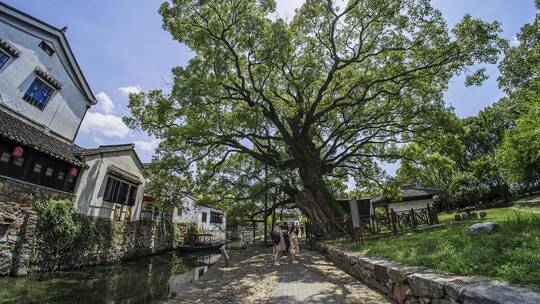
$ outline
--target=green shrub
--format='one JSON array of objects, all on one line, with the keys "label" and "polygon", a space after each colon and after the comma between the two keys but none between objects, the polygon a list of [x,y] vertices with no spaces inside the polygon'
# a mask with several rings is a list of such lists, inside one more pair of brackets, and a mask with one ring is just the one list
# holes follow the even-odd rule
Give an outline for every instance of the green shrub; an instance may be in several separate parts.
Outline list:
[{"label": "green shrub", "polygon": [[80,231],[80,227],[72,215],[73,202],[69,200],[47,200],[47,201],[36,202],[35,209],[38,215],[36,224],[35,239],[38,247],[47,251],[51,250],[56,253],[70,249],[74,241],[77,237]]},{"label": "green shrub", "polygon": [[106,239],[112,239],[113,235],[120,233],[124,227],[124,223],[97,221],[84,215],[73,213],[73,202],[69,200],[49,200],[36,203],[35,209],[38,215],[37,220],[34,242],[34,249],[50,254],[55,254],[66,253],[73,249],[83,247],[89,244],[96,243]]}]

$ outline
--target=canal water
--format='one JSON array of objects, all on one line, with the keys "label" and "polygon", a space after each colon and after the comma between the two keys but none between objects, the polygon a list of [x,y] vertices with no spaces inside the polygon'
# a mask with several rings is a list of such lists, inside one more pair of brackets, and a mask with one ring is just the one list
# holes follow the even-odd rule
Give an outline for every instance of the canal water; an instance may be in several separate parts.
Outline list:
[{"label": "canal water", "polygon": [[0,277],[0,303],[125,303],[129,304],[140,303],[163,303],[179,294],[192,283],[203,275],[212,264],[216,263],[220,256],[219,254],[179,254],[170,252],[162,254],[114,264],[100,266],[88,267],[72,271],[48,273],[36,273],[17,278],[7,277]]}]

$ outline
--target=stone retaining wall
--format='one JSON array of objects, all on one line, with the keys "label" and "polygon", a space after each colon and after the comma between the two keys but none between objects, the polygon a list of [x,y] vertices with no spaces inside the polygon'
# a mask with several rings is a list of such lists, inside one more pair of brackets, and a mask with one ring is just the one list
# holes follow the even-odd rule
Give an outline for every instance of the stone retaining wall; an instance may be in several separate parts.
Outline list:
[{"label": "stone retaining wall", "polygon": [[73,269],[87,266],[103,264],[124,260],[133,259],[171,250],[175,249],[174,233],[170,222],[152,222],[148,221],[122,222],[117,222],[101,219],[95,219],[96,225],[101,232],[105,231],[105,235],[95,240],[89,240],[79,246],[68,252],[63,252],[60,256],[54,255],[50,255],[44,252],[35,252],[31,258],[30,265],[31,271],[49,271]]},{"label": "stone retaining wall", "polygon": [[31,206],[36,201],[40,201],[50,199],[70,199],[74,196],[69,193],[56,190],[36,185],[2,176],[0,176],[0,202],[15,202],[24,206]]},{"label": "stone retaining wall", "polygon": [[23,207],[16,203],[0,203],[0,275],[12,274],[11,275],[25,274],[28,268],[32,250],[30,243],[35,225],[36,221],[36,213],[32,211],[29,207]]},{"label": "stone retaining wall", "polygon": [[148,222],[144,221],[126,222],[117,222],[101,219],[94,219],[100,237],[90,240],[86,240],[70,251],[57,254],[51,254],[34,247],[33,238],[36,226],[37,216],[30,206],[20,203],[0,201],[0,275],[23,275],[32,271],[42,271],[63,270],[77,268],[84,266],[102,264],[145,256],[174,249],[179,238],[174,238],[174,230],[170,222]]},{"label": "stone retaining wall", "polygon": [[455,276],[437,273],[432,270],[422,267],[409,267],[393,262],[361,256],[357,253],[348,251],[339,246],[317,243],[316,248],[335,264],[351,275],[364,282],[369,286],[382,292],[397,303],[416,304],[425,304],[429,303],[444,304],[461,303],[465,304],[496,303],[540,303],[540,290],[534,290],[530,287],[489,280],[481,277],[471,277]]}]

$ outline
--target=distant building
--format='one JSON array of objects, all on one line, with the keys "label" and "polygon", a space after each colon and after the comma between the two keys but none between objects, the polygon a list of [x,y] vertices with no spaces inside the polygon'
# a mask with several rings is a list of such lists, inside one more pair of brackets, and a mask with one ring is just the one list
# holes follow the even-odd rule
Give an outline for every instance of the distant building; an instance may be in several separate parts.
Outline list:
[{"label": "distant building", "polygon": [[212,231],[214,230],[225,231],[226,227],[226,214],[220,210],[212,208],[208,206],[199,206],[195,205],[194,199],[187,195],[184,200],[182,209],[174,208],[172,218],[173,222],[180,223],[195,223],[200,231]]},{"label": "distant building", "polygon": [[399,198],[395,200],[378,195],[372,198],[352,199],[338,199],[337,201],[352,218],[353,227],[359,227],[361,221],[364,222],[369,221],[370,219],[375,213],[375,208],[384,208],[384,212],[387,213],[392,210],[398,213],[410,211],[412,209],[417,210],[424,209],[428,207],[433,207],[434,198],[444,190],[428,188],[424,188],[417,185],[402,185]]},{"label": "distant building", "polygon": [[75,211],[86,215],[117,220],[138,220],[140,212],[145,184],[141,165],[132,144],[125,145],[103,146],[96,149],[84,149],[74,143],[84,117],[90,107],[96,104],[96,100],[68,44],[64,31],[0,2],[0,202],[15,201],[27,204],[48,198],[69,198],[75,201]]},{"label": "distant building", "polygon": [[383,197],[379,195],[371,198],[371,203],[373,208],[384,207],[389,211],[393,209],[395,212],[423,209],[433,205],[435,196],[443,192],[444,191],[440,189],[426,188],[415,185],[403,185],[401,188],[399,198],[395,200],[391,200],[390,198]]}]

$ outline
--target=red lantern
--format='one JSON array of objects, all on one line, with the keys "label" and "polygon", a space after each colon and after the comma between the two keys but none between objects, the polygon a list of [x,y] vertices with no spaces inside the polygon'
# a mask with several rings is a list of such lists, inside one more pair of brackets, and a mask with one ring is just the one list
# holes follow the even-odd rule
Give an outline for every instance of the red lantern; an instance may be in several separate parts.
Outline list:
[{"label": "red lantern", "polygon": [[76,177],[78,174],[78,169],[74,167],[70,169],[69,172],[69,176],[72,177]]},{"label": "red lantern", "polygon": [[17,159],[18,158],[22,157],[24,152],[24,149],[22,147],[18,146],[17,146],[13,148],[12,154],[13,158]]}]

